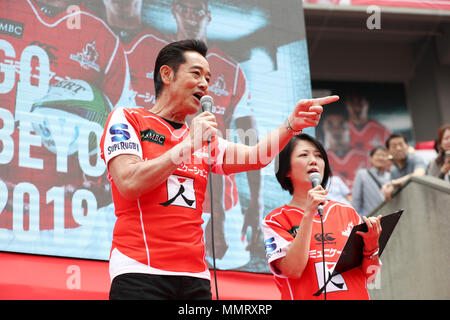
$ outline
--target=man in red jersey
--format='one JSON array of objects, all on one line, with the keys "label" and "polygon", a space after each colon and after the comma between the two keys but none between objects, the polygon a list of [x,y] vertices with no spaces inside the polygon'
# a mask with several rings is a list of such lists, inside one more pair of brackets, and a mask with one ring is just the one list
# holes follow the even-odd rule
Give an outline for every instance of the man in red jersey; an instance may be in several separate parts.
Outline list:
[{"label": "man in red jersey", "polygon": [[341,178],[351,191],[356,171],[361,168],[366,167],[369,165],[366,152],[356,149],[351,147],[349,130],[347,121],[341,113],[334,112],[327,114],[324,118],[323,126],[324,136],[324,145],[326,149],[333,172]]},{"label": "man in red jersey", "polygon": [[[85,89],[88,95],[98,90],[114,105],[127,101],[129,78],[125,56],[118,39],[101,19],[85,9],[83,5],[69,0],[59,1],[6,0],[0,2],[0,21],[10,26],[0,40],[0,63],[5,71],[1,84],[0,107],[3,111],[3,120],[12,129],[8,137],[3,137],[3,143],[15,151],[2,164],[2,177],[8,186],[9,201],[17,205],[7,207],[0,217],[0,226],[24,234],[31,230],[38,233],[42,230],[54,230],[59,234],[64,234],[64,230],[79,227],[85,215],[89,213],[83,208],[74,208],[72,197],[88,204],[93,211],[111,201],[110,195],[105,199],[101,183],[92,183],[101,178],[105,168],[95,151],[82,153],[77,149],[73,155],[51,151],[42,145],[43,138],[33,133],[32,123],[37,119],[29,114],[34,103],[44,100],[51,88],[64,84],[67,95],[61,96],[61,101],[68,100]],[[86,120],[86,124],[94,128],[91,134],[101,135],[101,124]],[[62,119],[61,132],[73,125],[72,119]],[[95,174],[85,167],[97,166]],[[62,109],[68,106],[59,105],[53,107]],[[81,136],[87,132],[78,132]],[[13,210],[16,218],[13,222]],[[74,146],[83,144],[79,141]],[[17,220],[23,216],[23,221]]]},{"label": "man in red jersey", "polygon": [[202,208],[209,171],[208,140],[211,148],[211,168],[213,172],[227,174],[259,169],[267,165],[292,136],[304,128],[317,125],[323,110],[321,105],[338,100],[337,96],[299,101],[287,121],[262,139],[254,147],[228,142],[217,135],[218,127],[215,117],[211,112],[203,112],[193,118],[189,129],[185,122],[187,115],[199,112],[201,97],[208,93],[211,72],[206,56],[207,46],[200,40],[184,40],[170,43],[159,52],[155,65],[155,82],[156,104],[149,110],[142,108],[117,108],[109,116],[101,141],[102,156],[108,168],[117,219],[114,229],[110,265],[111,286],[110,299],[211,299],[209,272],[205,259],[202,224]]},{"label": "man in red jersey", "polygon": [[126,54],[130,71],[132,91],[137,106],[142,107],[151,108],[154,104],[156,99],[153,84],[154,64],[157,54],[168,42],[163,35],[142,21],[142,0],[129,0],[125,1],[109,0],[103,0],[106,12],[106,20],[108,24],[121,40]]},{"label": "man in red jersey", "polygon": [[[238,188],[234,175],[226,176],[213,175],[213,204],[215,223],[216,266],[221,269],[228,269],[237,268],[248,263],[251,251],[255,250],[258,244],[262,242],[259,222],[262,217],[263,206],[261,196],[261,173],[257,171],[247,172],[247,179],[250,192],[250,204],[244,215],[239,201]],[[251,145],[256,144],[258,137],[253,111],[250,102],[250,95],[243,70],[235,60],[216,46],[212,45],[207,54],[207,58],[213,72],[209,93],[214,98],[214,105],[212,111],[216,118],[219,130],[224,138],[228,136],[233,120],[237,129],[237,133],[242,142]],[[173,0],[172,5],[172,12],[177,24],[176,40],[191,38],[202,40],[207,44],[207,29],[212,17],[209,9],[207,0],[189,0],[185,1]],[[206,220],[211,210],[209,192],[207,192],[204,209]],[[210,244],[210,226],[209,219],[206,229],[206,242]],[[247,245],[245,241],[246,235],[249,228],[251,229],[251,236]],[[207,245],[208,259],[211,255],[211,248]]]},{"label": "man in red jersey", "polygon": [[375,146],[383,146],[385,141],[390,136],[391,131],[377,121],[368,118],[369,104],[368,100],[364,97],[357,93],[350,93],[346,95],[345,103],[349,116],[350,144],[354,148],[365,151],[367,155]]}]

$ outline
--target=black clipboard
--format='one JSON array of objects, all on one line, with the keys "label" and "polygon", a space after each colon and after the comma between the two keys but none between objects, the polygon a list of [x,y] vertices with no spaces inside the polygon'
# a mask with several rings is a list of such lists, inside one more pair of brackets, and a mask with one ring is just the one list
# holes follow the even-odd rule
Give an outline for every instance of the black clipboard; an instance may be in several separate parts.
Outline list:
[{"label": "black clipboard", "polygon": [[[363,257],[363,242],[362,237],[355,233],[358,231],[367,232],[367,225],[363,223],[353,227],[336,265],[331,276],[334,276],[340,274],[353,268],[361,265]],[[379,239],[379,250],[378,254],[380,257],[384,249],[404,210],[402,209],[382,217],[380,222],[382,230]]]},{"label": "black clipboard", "polygon": [[[331,280],[335,276],[361,265],[363,257],[363,248],[364,246],[362,237],[355,233],[358,231],[367,232],[367,227],[366,222],[353,227],[350,234],[332,273],[329,276],[326,282],[313,296],[318,296],[323,292],[326,286]],[[379,238],[379,250],[378,254],[380,257],[384,249],[404,210],[403,208],[397,211],[382,217],[380,221],[382,231]]]}]

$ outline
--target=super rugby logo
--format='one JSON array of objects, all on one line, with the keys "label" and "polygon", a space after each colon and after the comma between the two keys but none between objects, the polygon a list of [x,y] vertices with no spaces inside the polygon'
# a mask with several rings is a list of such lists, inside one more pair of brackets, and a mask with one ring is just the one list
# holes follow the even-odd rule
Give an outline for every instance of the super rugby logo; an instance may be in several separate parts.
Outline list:
[{"label": "super rugby logo", "polygon": [[274,237],[272,237],[264,241],[265,245],[265,250],[267,254],[271,253],[271,252],[275,251],[276,247],[276,245]]},{"label": "super rugby logo", "polygon": [[112,142],[116,142],[125,141],[129,139],[130,137],[130,133],[126,130],[124,129],[128,129],[128,125],[127,124],[119,123],[120,124],[115,124],[112,126],[111,127],[109,131],[112,136],[111,139]]},{"label": "super rugby logo", "polygon": [[275,240],[275,237],[270,237],[272,238],[267,239],[264,241],[266,256],[267,259],[269,259],[274,255],[280,252],[281,252],[281,248],[277,248],[277,244]]},{"label": "super rugby logo", "polygon": [[130,139],[130,134],[128,130],[128,124],[119,123],[111,126],[109,132],[112,136],[110,141],[115,143],[106,149],[108,150],[108,155],[118,150],[136,150],[139,152],[140,148],[139,144],[131,141],[130,142],[126,141]]}]

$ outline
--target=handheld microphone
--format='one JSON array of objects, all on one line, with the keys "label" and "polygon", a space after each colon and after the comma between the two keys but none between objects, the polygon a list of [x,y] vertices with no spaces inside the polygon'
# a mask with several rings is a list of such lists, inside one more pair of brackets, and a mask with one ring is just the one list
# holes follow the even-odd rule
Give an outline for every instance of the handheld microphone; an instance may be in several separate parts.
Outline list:
[{"label": "handheld microphone", "polygon": [[[320,216],[321,223],[321,227],[322,237],[321,235],[322,243],[322,265],[323,279],[324,287],[323,285],[324,294],[324,298],[326,301],[327,297],[327,291],[326,287],[327,285],[326,276],[325,257],[325,242],[324,235],[323,214],[323,205],[321,202],[318,206],[318,212]],[[321,184],[322,180],[322,177],[319,172],[312,172],[309,176],[309,178],[313,188]],[[318,291],[318,292],[314,294],[316,296],[321,294],[321,290]]]},{"label": "handheld microphone", "polygon": [[[208,176],[208,181],[210,196],[210,208],[211,236],[211,240],[213,260],[214,279],[215,283],[216,299],[219,300],[219,296],[217,282],[216,267],[216,263],[214,238],[214,221],[213,198],[213,193],[211,177],[211,149],[210,145],[211,139],[210,135],[207,140],[208,144],[209,169]],[[207,111],[212,113],[212,108],[214,101],[212,97],[208,95],[203,95],[200,100],[201,107],[203,112]]]},{"label": "handheld microphone", "polygon": [[[321,184],[322,180],[322,178],[319,172],[313,172],[309,175],[309,179],[311,183],[313,188],[314,188]],[[318,205],[318,211],[320,216],[322,217],[323,215],[323,205],[322,203]]]},{"label": "handheld microphone", "polygon": [[214,101],[212,97],[208,95],[205,95],[201,97],[200,102],[202,109],[202,111],[205,111],[212,112],[212,108]]},{"label": "handheld microphone", "polygon": [[[208,95],[205,95],[201,97],[200,101],[201,107],[203,112],[207,111],[208,112],[212,112],[212,108],[214,101],[212,97]],[[211,142],[211,136],[209,136],[207,140],[208,144]]]}]

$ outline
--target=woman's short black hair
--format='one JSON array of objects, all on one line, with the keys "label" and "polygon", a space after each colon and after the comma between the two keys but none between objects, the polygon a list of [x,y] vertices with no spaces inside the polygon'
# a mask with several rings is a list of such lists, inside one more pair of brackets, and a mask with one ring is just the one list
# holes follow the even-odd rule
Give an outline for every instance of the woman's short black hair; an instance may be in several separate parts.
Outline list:
[{"label": "woman's short black hair", "polygon": [[289,191],[290,194],[293,194],[293,187],[291,179],[287,175],[291,169],[291,156],[294,149],[298,141],[302,140],[311,142],[318,150],[324,160],[325,165],[324,170],[324,175],[321,184],[324,189],[326,188],[328,181],[332,174],[331,169],[326,151],[320,141],[309,135],[302,132],[301,134],[294,136],[279,154],[275,159],[276,177],[278,181],[283,189]]},{"label": "woman's short black hair", "polygon": [[200,54],[205,58],[208,49],[206,44],[203,41],[195,39],[188,39],[170,43],[161,49],[157,57],[155,62],[154,73],[154,77],[155,95],[157,99],[161,92],[163,85],[160,73],[160,69],[164,64],[172,68],[176,74],[180,65],[181,64],[186,62],[184,54],[187,51],[194,51]]},{"label": "woman's short black hair", "polygon": [[375,147],[371,149],[369,153],[370,157],[374,157],[372,156],[379,150],[387,151],[387,150],[384,146],[378,145],[380,146],[375,146]]}]

